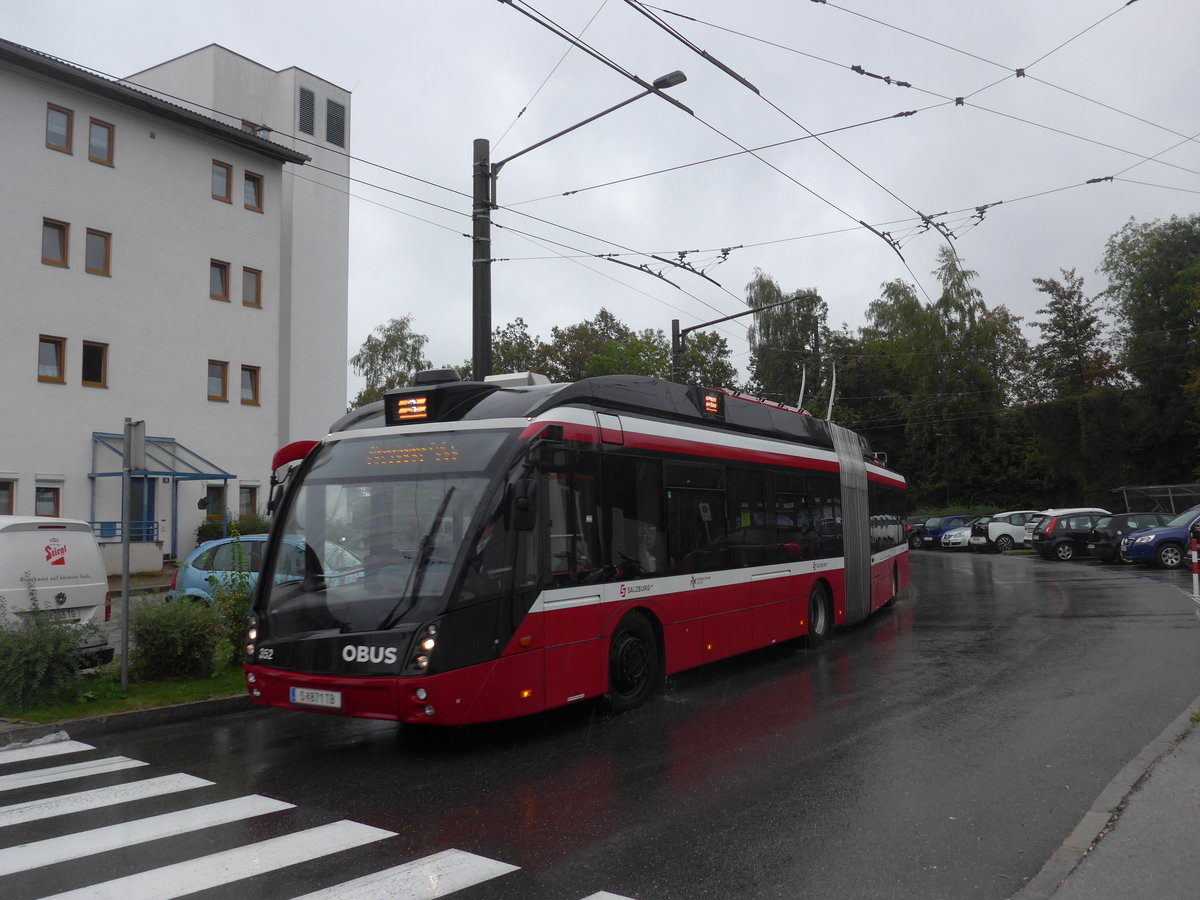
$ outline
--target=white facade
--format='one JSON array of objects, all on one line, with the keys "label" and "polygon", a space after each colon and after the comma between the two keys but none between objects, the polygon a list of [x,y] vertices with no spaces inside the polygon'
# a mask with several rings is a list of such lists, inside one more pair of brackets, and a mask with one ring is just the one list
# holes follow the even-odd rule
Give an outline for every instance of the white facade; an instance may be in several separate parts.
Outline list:
[{"label": "white facade", "polygon": [[[132,569],[158,569],[164,554],[186,555],[204,515],[197,502],[208,496],[237,513],[243,501],[265,510],[272,453],[293,439],[321,437],[345,409],[348,228],[347,146],[332,152],[290,139],[297,121],[299,85],[343,104],[347,145],[349,94],[296,69],[275,73],[219,47],[208,47],[130,79],[239,117],[237,121],[120,85],[0,40],[0,107],[6,110],[0,178],[0,259],[6,276],[0,341],[0,417],[0,513],[61,515],[95,522],[111,570],[120,564],[112,522],[120,522],[120,458],[94,434],[121,434],[125,417],[144,421],[155,451],[138,488],[148,497]],[[229,172],[228,199],[213,196],[216,167]],[[223,299],[213,299],[213,263],[227,272]],[[225,364],[225,391],[209,387],[213,364]],[[241,118],[274,126],[256,137],[241,130]],[[331,174],[303,170],[305,161],[318,156]],[[66,233],[65,255],[58,260],[53,238]],[[247,172],[260,202],[246,202]],[[109,138],[108,148],[89,143],[92,132]],[[59,126],[70,118],[69,143]]]}]

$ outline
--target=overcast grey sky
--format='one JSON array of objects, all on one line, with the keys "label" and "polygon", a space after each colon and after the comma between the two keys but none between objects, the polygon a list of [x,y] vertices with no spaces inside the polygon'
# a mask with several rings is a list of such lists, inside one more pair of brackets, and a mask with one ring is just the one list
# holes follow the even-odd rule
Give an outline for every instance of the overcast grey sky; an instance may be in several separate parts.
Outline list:
[{"label": "overcast grey sky", "polygon": [[[1043,301],[1030,281],[1074,266],[1092,294],[1105,286],[1096,270],[1106,238],[1125,223],[1193,213],[1200,199],[1200,104],[1199,14],[1195,0],[937,0],[683,0],[641,5],[757,88],[757,95],[622,0],[443,0],[339,3],[140,0],[6,0],[0,7],[0,34],[11,40],[109,74],[127,75],[214,41],[275,69],[299,66],[352,91],[352,152],[404,175],[359,162],[352,169],[349,357],[375,325],[410,313],[434,364],[459,363],[471,356],[470,192],[472,139],[490,138],[494,160],[505,157],[638,92],[636,84],[528,17],[544,15],[623,69],[648,81],[678,68],[689,80],[671,91],[695,116],[650,96],[509,163],[500,175],[493,248],[493,320],[499,327],[521,316],[539,337],[607,309],[634,329],[683,327],[743,310],[744,287],[759,267],[786,291],[815,287],[829,303],[831,325],[860,325],[882,282],[905,278],[937,297],[931,272],[938,248],[952,242],[991,307],[1002,303],[1029,322]],[[722,325],[739,368],[748,361],[743,325]],[[610,253],[661,273],[677,285],[598,257]],[[682,259],[711,280],[634,253]],[[922,229],[921,213],[944,227]]]}]

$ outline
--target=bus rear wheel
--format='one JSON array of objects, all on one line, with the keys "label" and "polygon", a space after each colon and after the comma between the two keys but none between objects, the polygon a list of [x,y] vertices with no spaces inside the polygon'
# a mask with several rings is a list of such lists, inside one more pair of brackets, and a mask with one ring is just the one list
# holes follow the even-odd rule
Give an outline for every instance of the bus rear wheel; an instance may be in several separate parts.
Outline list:
[{"label": "bus rear wheel", "polygon": [[812,588],[809,601],[808,624],[808,631],[804,643],[809,647],[817,647],[824,643],[829,637],[832,627],[832,608],[828,588],[823,584],[817,584]]},{"label": "bus rear wheel", "polygon": [[611,635],[609,659],[609,690],[604,696],[605,705],[613,712],[621,712],[641,706],[654,690],[658,682],[660,666],[659,646],[653,629],[645,616],[638,612],[630,612],[621,619]]}]

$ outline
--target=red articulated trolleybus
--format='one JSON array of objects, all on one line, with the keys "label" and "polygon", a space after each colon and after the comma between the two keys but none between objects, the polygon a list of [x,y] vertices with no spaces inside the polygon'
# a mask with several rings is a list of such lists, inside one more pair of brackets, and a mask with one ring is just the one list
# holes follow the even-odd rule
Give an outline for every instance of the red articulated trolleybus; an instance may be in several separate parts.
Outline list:
[{"label": "red articulated trolleybus", "polygon": [[246,649],[245,674],[250,695],[257,704],[418,724],[453,725],[507,719],[602,696],[613,711],[638,707],[670,673],[798,637],[819,645],[834,626],[858,622],[893,601],[908,580],[903,478],[875,462],[863,437],[798,410],[731,393],[637,376],[607,376],[559,385],[531,375],[467,383],[426,372],[415,387],[392,390],[382,402],[351,412],[320,443],[302,442],[276,454],[276,465],[297,460],[275,505],[273,530],[258,583]]}]

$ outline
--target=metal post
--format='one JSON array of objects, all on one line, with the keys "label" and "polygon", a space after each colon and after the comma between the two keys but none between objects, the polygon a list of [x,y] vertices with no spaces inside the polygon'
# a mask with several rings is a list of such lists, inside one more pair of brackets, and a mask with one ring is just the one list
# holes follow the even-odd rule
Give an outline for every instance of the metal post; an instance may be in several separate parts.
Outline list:
[{"label": "metal post", "polygon": [[473,313],[472,318],[472,379],[481,382],[491,373],[491,242],[490,238],[492,201],[491,196],[492,173],[490,159],[490,145],[488,139],[476,139],[473,144],[473,225],[472,258]]},{"label": "metal post", "polygon": [[671,381],[677,384],[681,382],[681,366],[680,359],[682,348],[682,344],[678,319],[672,319],[671,355]]},{"label": "metal post", "polygon": [[130,551],[132,472],[145,470],[145,425],[143,421],[134,422],[127,416],[124,420],[122,483],[122,600],[121,605],[122,625],[121,676],[121,692],[128,693],[128,679],[130,591]]},{"label": "metal post", "polygon": [[1198,555],[1198,542],[1196,532],[1192,532],[1191,537],[1190,546],[1191,552],[1193,597],[1196,602],[1200,604],[1200,555]]}]

